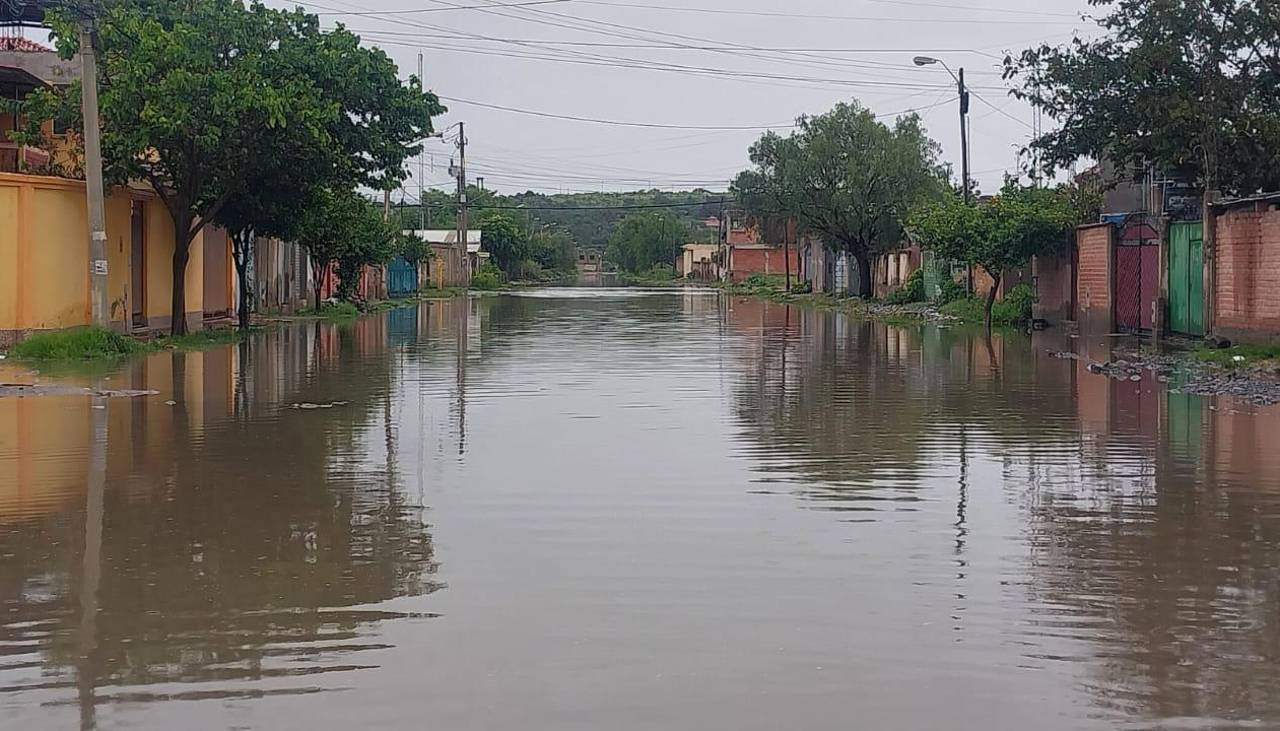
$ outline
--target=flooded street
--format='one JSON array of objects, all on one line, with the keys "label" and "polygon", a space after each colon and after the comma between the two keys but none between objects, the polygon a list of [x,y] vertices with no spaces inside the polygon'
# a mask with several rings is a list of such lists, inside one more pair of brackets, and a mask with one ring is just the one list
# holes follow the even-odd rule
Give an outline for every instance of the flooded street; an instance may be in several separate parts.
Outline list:
[{"label": "flooded street", "polygon": [[197,353],[154,355],[108,375],[107,388],[155,390],[155,396],[97,399],[73,394],[0,399],[0,726],[7,729],[982,729],[1280,729],[1280,410],[1166,392],[1150,373],[1139,382],[1109,379],[1048,351],[1072,349],[1101,362],[1108,346],[1054,335],[985,338],[962,329],[905,328],[708,292],[547,291],[428,303],[343,325],[302,323],[256,334],[247,344]]}]

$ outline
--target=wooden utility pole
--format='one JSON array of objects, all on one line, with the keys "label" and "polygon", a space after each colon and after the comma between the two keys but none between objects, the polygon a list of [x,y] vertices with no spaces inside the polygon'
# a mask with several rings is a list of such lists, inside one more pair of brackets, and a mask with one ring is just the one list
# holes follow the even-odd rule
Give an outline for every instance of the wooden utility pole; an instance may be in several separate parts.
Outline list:
[{"label": "wooden utility pole", "polygon": [[82,17],[79,22],[79,32],[82,84],[82,114],[84,122],[85,174],[89,235],[89,251],[91,320],[94,325],[104,327],[109,325],[110,313],[108,302],[108,265],[106,257],[106,238],[104,208],[104,191],[95,51],[93,45],[93,27],[91,17]]}]

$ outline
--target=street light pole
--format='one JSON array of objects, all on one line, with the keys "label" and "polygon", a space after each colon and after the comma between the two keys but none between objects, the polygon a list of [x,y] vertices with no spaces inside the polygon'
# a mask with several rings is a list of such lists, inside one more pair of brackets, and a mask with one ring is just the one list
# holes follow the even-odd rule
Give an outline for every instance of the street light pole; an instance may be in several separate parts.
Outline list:
[{"label": "street light pole", "polygon": [[[952,71],[946,63],[936,58],[925,56],[916,56],[912,62],[917,66],[924,66],[936,64],[942,65],[956,82],[958,91],[960,120],[962,182],[964,203],[969,206],[972,202],[972,188],[970,178],[970,166],[968,117],[970,105],[969,93],[965,84],[964,71],[963,67],[958,69],[958,74]],[[967,291],[972,295],[975,290],[974,283],[974,268],[970,265],[967,269]]]},{"label": "street light pole", "polygon": [[916,56],[912,62],[917,66],[924,66],[938,64],[948,71],[957,85],[959,100],[961,147],[962,182],[964,199],[967,204],[972,202],[969,161],[970,163],[968,132],[968,117],[970,105],[970,100],[965,81],[964,67],[959,68],[958,73],[953,72],[947,64],[939,59],[926,56]]},{"label": "street light pole", "polygon": [[84,122],[85,174],[89,239],[91,320],[95,326],[109,327],[110,312],[108,305],[108,265],[106,255],[106,239],[104,205],[104,189],[97,84],[97,70],[93,36],[92,18],[86,15],[79,20],[79,33],[82,86],[82,115]]}]

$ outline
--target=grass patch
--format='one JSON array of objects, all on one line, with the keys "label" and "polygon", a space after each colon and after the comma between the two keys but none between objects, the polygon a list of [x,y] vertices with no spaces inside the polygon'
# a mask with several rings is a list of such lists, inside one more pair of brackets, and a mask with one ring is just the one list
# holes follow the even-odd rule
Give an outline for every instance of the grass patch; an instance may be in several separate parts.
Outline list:
[{"label": "grass patch", "polygon": [[422,289],[419,293],[419,299],[448,299],[465,296],[468,289],[459,287],[452,287],[438,288],[432,287]]},{"label": "grass patch", "polygon": [[306,308],[298,312],[299,317],[315,318],[341,321],[355,319],[361,314],[357,306],[349,302],[325,302],[319,309],[313,308]]},{"label": "grass patch", "polygon": [[147,351],[147,346],[125,335],[101,327],[84,327],[65,330],[35,333],[12,348],[10,354],[17,359],[34,360],[83,360],[124,357]]},{"label": "grass patch", "polygon": [[1258,345],[1244,344],[1222,349],[1202,348],[1194,351],[1193,356],[1196,360],[1203,362],[1231,368],[1254,365],[1271,360],[1280,360],[1280,345]]},{"label": "grass patch", "polygon": [[232,328],[220,328],[216,329],[205,330],[178,336],[164,336],[153,341],[149,344],[155,348],[177,350],[196,350],[237,343],[241,341],[247,336],[246,332]]}]

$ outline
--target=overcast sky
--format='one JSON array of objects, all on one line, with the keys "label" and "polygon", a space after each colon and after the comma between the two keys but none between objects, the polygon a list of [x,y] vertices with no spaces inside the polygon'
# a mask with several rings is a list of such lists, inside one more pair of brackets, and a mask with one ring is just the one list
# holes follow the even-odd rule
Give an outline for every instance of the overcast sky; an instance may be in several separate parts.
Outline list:
[{"label": "overcast sky", "polygon": [[[954,81],[942,66],[916,68],[913,55],[931,55],[965,71],[975,95],[971,111],[973,177],[984,191],[997,189],[1006,170],[1016,169],[1016,151],[1028,138],[1034,118],[1027,106],[1008,97],[998,70],[1003,53],[1043,42],[1066,43],[1076,33],[1094,34],[1093,25],[1078,18],[1088,7],[1085,0],[763,0],[368,0],[360,5],[344,0],[320,0],[301,4],[330,26],[339,21],[394,57],[404,76],[416,71],[418,51],[424,55],[426,83],[451,109],[436,126],[466,122],[469,177],[484,176],[487,187],[508,191],[559,192],[704,187],[723,190],[734,173],[747,165],[747,148],[762,130],[723,128],[787,125],[798,115],[824,112],[839,101],[855,98],[884,116],[916,108],[959,175],[959,121]],[[434,142],[423,179],[428,186],[449,187],[450,146]],[[654,126],[627,126],[542,117],[495,107]],[[414,196],[418,182],[405,184]]]}]

